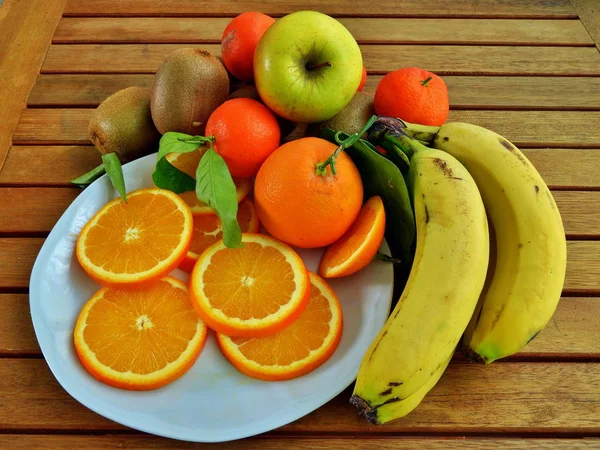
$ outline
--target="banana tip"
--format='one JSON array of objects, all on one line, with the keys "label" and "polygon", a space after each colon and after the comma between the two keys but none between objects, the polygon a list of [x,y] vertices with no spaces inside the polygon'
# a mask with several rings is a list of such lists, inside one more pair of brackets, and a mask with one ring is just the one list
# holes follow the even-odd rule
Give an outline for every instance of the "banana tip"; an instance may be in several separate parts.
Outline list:
[{"label": "banana tip", "polygon": [[352,395],[349,402],[353,405],[358,409],[358,414],[362,417],[366,419],[369,423],[378,424],[380,423],[377,417],[377,409],[371,407],[367,401],[356,395]]}]

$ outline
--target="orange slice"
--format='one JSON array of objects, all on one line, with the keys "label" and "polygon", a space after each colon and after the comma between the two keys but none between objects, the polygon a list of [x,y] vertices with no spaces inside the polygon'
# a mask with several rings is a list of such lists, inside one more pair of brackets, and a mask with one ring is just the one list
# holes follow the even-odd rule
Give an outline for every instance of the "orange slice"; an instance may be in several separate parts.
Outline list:
[{"label": "orange slice", "polygon": [[[222,231],[220,219],[215,215],[202,215],[193,217],[194,227],[192,242],[186,256],[179,267],[187,272],[191,272],[200,254],[211,245],[222,239]],[[242,232],[246,232],[255,233],[259,231],[260,224],[256,212],[254,204],[251,198],[247,197],[239,204],[237,218],[239,224]]]},{"label": "orange slice", "polygon": [[337,297],[331,287],[321,277],[309,272],[311,285],[309,301],[297,320],[284,329],[271,336],[259,338],[228,337],[222,334],[217,334],[217,341],[224,355],[239,371],[251,377],[266,380],[278,381],[287,380],[307,374],[321,365],[334,353],[341,339],[343,326],[342,311]]},{"label": "orange slice", "polygon": [[243,248],[226,248],[222,240],[212,245],[202,253],[194,267],[190,280],[192,300],[198,314],[213,330],[232,336],[265,336],[281,330],[296,319],[308,301],[309,287],[308,274],[301,258],[292,248],[268,236],[248,233],[242,235]]},{"label": "orange slice", "polygon": [[[169,153],[166,158],[172,165],[195,179],[196,175],[196,170],[200,160],[206,151],[206,147],[202,147],[197,150],[186,153]],[[189,205],[193,215],[214,215],[214,211],[209,207],[197,198],[195,191],[187,191],[178,195]],[[236,186],[236,192],[238,203],[242,201],[249,193],[252,187],[252,182],[250,178],[235,178],[234,176],[233,180]]]},{"label": "orange slice", "polygon": [[319,269],[319,274],[324,277],[329,278],[341,277],[353,274],[368,265],[375,257],[383,241],[386,223],[384,206],[380,197],[376,196],[369,199],[363,206],[355,222],[340,239],[327,248],[320,262]]},{"label": "orange slice", "polygon": [[171,277],[166,277],[150,285],[133,291],[108,288],[102,288],[85,304],[79,316],[74,331],[74,344],[80,361],[95,378],[111,386],[131,390],[148,390],[161,387],[183,375],[196,361],[204,345],[207,334],[207,327],[197,315],[189,299],[189,291],[184,283]]},{"label": "orange slice", "polygon": [[78,238],[76,246],[76,255],[81,265],[91,278],[106,286],[119,287],[136,287],[161,278],[178,266],[185,256],[192,238],[193,218],[189,208],[181,198],[170,191],[156,188],[136,190],[128,194],[128,204],[118,198],[105,205],[83,228]]}]

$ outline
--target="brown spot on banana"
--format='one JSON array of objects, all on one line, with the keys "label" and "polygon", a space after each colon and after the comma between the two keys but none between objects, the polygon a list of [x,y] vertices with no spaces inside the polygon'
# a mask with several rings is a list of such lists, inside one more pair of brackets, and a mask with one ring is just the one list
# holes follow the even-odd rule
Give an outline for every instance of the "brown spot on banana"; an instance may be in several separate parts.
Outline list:
[{"label": "brown spot on banana", "polygon": [[396,387],[401,385],[404,384],[400,381],[401,382],[390,382],[389,381],[388,386]]},{"label": "brown spot on banana", "polygon": [[386,390],[385,390],[378,395],[382,396],[386,396],[391,394],[392,393],[392,389],[391,387]]},{"label": "brown spot on banana", "polygon": [[539,190],[539,186],[538,185],[534,185],[534,187],[536,194],[538,194],[540,189]]},{"label": "brown spot on banana", "polygon": [[452,169],[448,166],[447,162],[439,158],[433,158],[434,163],[445,175],[449,177],[453,177],[453,173]]},{"label": "brown spot on banana", "polygon": [[426,205],[424,205],[425,215],[425,222],[426,224],[429,223],[430,219],[430,217],[428,209]]}]

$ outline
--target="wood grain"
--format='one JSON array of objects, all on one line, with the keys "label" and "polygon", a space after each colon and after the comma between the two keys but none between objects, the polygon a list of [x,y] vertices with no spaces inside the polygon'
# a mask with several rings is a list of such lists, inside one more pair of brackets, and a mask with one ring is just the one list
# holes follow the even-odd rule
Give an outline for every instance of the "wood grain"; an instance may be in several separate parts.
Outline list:
[{"label": "wood grain", "polygon": [[65,16],[234,16],[246,11],[260,10],[264,13],[275,16],[279,16],[303,9],[315,9],[326,14],[340,16],[440,17],[525,17],[545,18],[549,17],[576,18],[576,14],[568,0],[531,0],[527,2],[520,0],[480,0],[476,2],[456,2],[452,4],[442,0],[430,0],[426,4],[417,0],[405,0],[400,3],[394,0],[380,0],[376,2],[356,2],[352,0],[334,0],[326,2],[319,0],[264,0],[258,3],[248,0],[218,0],[199,2],[195,0],[130,0],[126,2],[118,0],[97,0],[92,2],[85,0],[69,0],[64,11]]},{"label": "wood grain", "polygon": [[52,450],[79,450],[83,448],[92,448],[100,450],[111,450],[117,448],[152,450],[165,449],[176,450],[199,449],[230,450],[278,450],[283,448],[295,450],[323,450],[332,449],[363,450],[367,448],[386,450],[396,450],[400,448],[450,450],[460,449],[483,450],[524,450],[529,449],[544,450],[569,448],[573,450],[598,448],[600,444],[597,439],[529,439],[507,438],[463,438],[402,437],[393,440],[382,438],[288,438],[271,439],[265,438],[255,438],[219,444],[202,444],[178,441],[146,435],[119,435],[87,436],[21,435],[0,435],[0,447],[7,450],[29,449]]},{"label": "wood grain", "polygon": [[35,260],[45,239],[37,238],[0,238],[0,289],[5,288],[28,288],[30,275]]},{"label": "wood grain", "polygon": [[[456,110],[450,112],[449,121],[463,121],[483,126],[497,132],[521,147],[581,147],[600,147],[600,111],[587,111],[583,112],[567,111],[498,111],[476,110]],[[89,144],[88,127],[92,109],[67,108],[58,108],[48,109],[37,108],[24,110],[12,141],[21,145],[32,144],[54,145],[59,144]]]},{"label": "wood grain", "polygon": [[30,313],[29,302],[28,294],[0,294],[0,355],[31,356],[41,356],[41,352],[34,332]]},{"label": "wood grain", "polygon": [[[505,46],[405,45],[361,45],[364,66],[372,73],[385,73],[405,66],[418,66],[442,75],[509,74],[600,76],[600,53],[594,47],[534,47],[530,46],[516,47]],[[173,51],[190,45],[184,44],[54,44],[49,47],[47,56],[42,67],[42,73],[154,73],[162,60]],[[200,48],[220,56],[220,45],[204,44]]]},{"label": "wood grain", "polygon": [[102,161],[99,153],[91,144],[87,146],[56,146],[52,147],[36,146],[14,146],[10,149],[4,166],[4,170],[0,171],[0,186],[73,186],[70,181],[99,165]]},{"label": "wood grain", "polygon": [[580,19],[594,41],[599,51],[600,51],[600,4],[595,0],[571,0],[571,3]]},{"label": "wood grain", "polygon": [[[600,339],[600,298],[563,297],[553,317],[545,329],[524,349],[519,353],[511,357],[512,361],[525,360],[529,361],[538,359],[549,360],[587,359],[597,361],[600,357],[600,349],[597,344]],[[30,314],[28,294],[0,294],[0,356],[31,356],[42,357],[41,352],[33,330]]]},{"label": "wood grain", "polygon": [[[379,427],[367,424],[348,402],[351,391],[347,390],[333,400],[309,415],[270,433],[274,435],[288,434],[308,436],[323,432],[376,434],[381,435],[401,433],[517,433],[524,435],[531,433],[576,433],[581,436],[600,433],[600,427],[597,418],[600,413],[600,364],[588,363],[500,363],[487,366],[471,364],[451,364],[438,385],[433,389],[420,406],[407,417]],[[2,358],[0,362],[0,402],[4,407],[0,409],[0,430],[56,430],[101,431],[122,430],[126,428],[97,415],[80,404],[61,389],[43,360]]]},{"label": "wood grain", "polygon": [[13,0],[6,0],[0,11],[0,79],[0,98],[2,98],[2,108],[0,108],[0,171],[11,143],[11,138],[16,127],[21,113],[25,107],[27,99],[38,73],[53,33],[60,18],[66,0],[57,0],[49,3],[45,0],[32,0],[28,2]]},{"label": "wood grain", "polygon": [[6,235],[11,234],[46,233],[50,231],[67,208],[82,190],[74,186],[73,188],[0,188],[0,211],[11,211],[11,214],[0,214],[0,234]]},{"label": "wood grain", "polygon": [[[29,186],[72,187],[69,181],[95,167],[101,162],[99,154],[92,146],[25,146],[17,145],[10,149],[5,165],[5,170],[0,172],[0,187],[13,186]],[[559,189],[600,190],[600,177],[597,169],[600,165],[600,151],[585,149],[525,149],[524,153],[535,166],[551,189]]]},{"label": "wood grain", "polygon": [[[11,211],[11,215],[0,215],[0,235],[24,235],[49,232],[66,209],[82,190],[74,186],[70,188],[58,188],[38,187],[0,188],[0,211]],[[600,191],[555,191],[553,195],[560,210],[566,235],[571,239],[584,238],[600,238]]]},{"label": "wood grain", "polygon": [[[580,20],[517,20],[503,19],[491,21],[487,19],[424,19],[420,20],[389,18],[348,18],[339,20],[352,34],[359,44],[374,43],[408,44],[412,43],[433,44],[439,43],[448,44],[493,45],[511,44],[517,45],[593,46],[593,41]],[[231,18],[72,18],[66,17],[60,21],[52,40],[53,43],[206,43],[220,44],[224,30]]]},{"label": "wood grain", "polygon": [[[567,271],[563,293],[570,294],[595,295],[600,294],[600,287],[597,274],[600,273],[600,241],[567,241],[568,257]],[[40,238],[0,238],[0,288],[27,288],[29,283],[29,276],[35,259],[44,240]]]},{"label": "wood grain", "polygon": [[[545,109],[558,110],[600,110],[600,77],[559,77],[445,76],[444,79],[448,87],[451,109],[520,109],[541,110]],[[38,78],[28,101],[28,106],[58,106],[95,107],[106,98],[119,90],[132,86],[152,87],[154,78],[152,74],[42,74]],[[363,92],[373,94],[382,76],[378,75],[369,75]]]}]

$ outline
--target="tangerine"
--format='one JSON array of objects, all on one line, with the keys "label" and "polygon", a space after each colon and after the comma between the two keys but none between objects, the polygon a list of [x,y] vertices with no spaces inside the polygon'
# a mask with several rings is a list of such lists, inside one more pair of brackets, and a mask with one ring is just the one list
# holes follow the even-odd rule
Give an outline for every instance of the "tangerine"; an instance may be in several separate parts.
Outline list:
[{"label": "tangerine", "polygon": [[214,148],[225,160],[232,176],[237,177],[254,177],[265,160],[280,144],[280,129],[276,117],[266,106],[255,100],[248,98],[234,98],[220,105],[212,114],[208,120],[206,127],[206,136],[214,136]]},{"label": "tangerine", "polygon": [[222,58],[225,65],[229,72],[236,77],[245,81],[250,81],[254,80],[253,60],[256,47],[260,39],[265,32],[276,20],[267,15],[257,12],[244,12],[236,17],[228,24],[223,33],[221,47]]},{"label": "tangerine", "polygon": [[428,71],[418,68],[404,68],[387,74],[379,83],[376,90],[374,100],[374,107],[377,115],[390,116],[395,117],[418,124],[436,126],[440,126],[446,122],[449,112],[449,104],[447,86],[442,78]]}]

